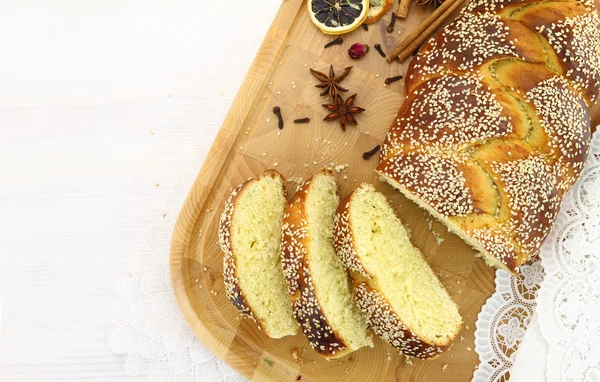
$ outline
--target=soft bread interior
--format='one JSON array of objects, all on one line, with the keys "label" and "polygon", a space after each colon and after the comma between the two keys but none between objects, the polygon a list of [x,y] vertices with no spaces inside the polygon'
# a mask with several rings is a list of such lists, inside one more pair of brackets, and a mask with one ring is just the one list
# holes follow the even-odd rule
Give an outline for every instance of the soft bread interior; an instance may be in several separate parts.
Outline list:
[{"label": "soft bread interior", "polygon": [[350,349],[357,349],[366,345],[372,345],[372,340],[368,332],[367,325],[365,320],[354,303],[352,286],[344,265],[335,253],[333,245],[333,236],[334,216],[339,204],[335,179],[329,174],[317,174],[313,178],[306,200],[306,209],[310,238],[310,248],[308,262],[317,299],[324,315],[332,328],[346,343]]},{"label": "soft bread interior", "polygon": [[443,345],[449,344],[459,330],[462,320],[454,303],[418,248],[411,244],[408,233],[383,195],[375,190],[373,186],[365,184],[356,190],[352,196],[349,217],[355,245],[361,261],[367,272],[375,276],[375,282],[380,292],[387,298],[396,314],[416,335],[430,344]]},{"label": "soft bread interior", "polygon": [[506,270],[507,272],[511,272],[505,264],[501,262],[493,256],[476,241],[464,233],[464,231],[456,224],[449,220],[430,206],[429,204],[423,202],[422,200],[393,179],[380,174],[380,180],[389,184],[398,190],[407,198],[419,206],[427,211],[440,222],[446,226],[450,232],[455,234],[479,252],[478,256],[482,257],[487,265],[500,269]]},{"label": "soft bread interior", "polygon": [[269,335],[274,338],[278,338],[288,335],[293,335],[297,332],[298,326],[292,314],[291,303],[281,268],[280,247],[281,226],[286,202],[283,189],[283,180],[279,177],[263,176],[259,180],[248,185],[239,196],[232,220],[232,248],[236,258],[237,274],[240,288],[246,301]]}]

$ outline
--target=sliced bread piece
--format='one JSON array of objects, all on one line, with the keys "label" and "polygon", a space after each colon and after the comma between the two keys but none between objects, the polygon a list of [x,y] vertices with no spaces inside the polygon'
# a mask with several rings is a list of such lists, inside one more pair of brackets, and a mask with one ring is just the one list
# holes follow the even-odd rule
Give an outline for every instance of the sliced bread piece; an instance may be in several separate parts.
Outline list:
[{"label": "sliced bread piece", "polygon": [[376,334],[406,355],[426,359],[435,357],[449,349],[461,326],[462,319],[455,304],[419,249],[413,246],[406,230],[385,197],[369,184],[363,184],[340,203],[336,216],[334,240],[337,253],[351,272],[356,288],[355,297],[359,307]]},{"label": "sliced bread piece", "polygon": [[232,193],[227,202],[220,221],[219,232],[219,244],[225,255],[223,261],[223,269],[226,295],[240,312],[251,317],[266,334],[274,339],[298,333],[298,325],[292,314],[291,304],[281,267],[280,247],[281,227],[286,201],[285,183],[283,178],[276,170],[266,170],[259,179],[251,179],[238,186]]},{"label": "sliced bread piece", "polygon": [[316,174],[301,187],[285,211],[283,222],[282,243],[282,260],[284,273],[292,300],[294,314],[308,340],[317,353],[327,358],[338,358],[364,346],[373,346],[372,338],[364,318],[353,301],[352,283],[343,264],[335,253],[333,245],[333,232],[334,216],[339,203],[338,186],[331,172],[323,171]]}]

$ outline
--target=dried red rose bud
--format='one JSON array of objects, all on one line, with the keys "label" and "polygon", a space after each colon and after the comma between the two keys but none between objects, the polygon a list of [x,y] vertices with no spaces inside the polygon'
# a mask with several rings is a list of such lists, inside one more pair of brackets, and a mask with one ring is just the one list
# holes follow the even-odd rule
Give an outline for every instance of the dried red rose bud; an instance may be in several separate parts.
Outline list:
[{"label": "dried red rose bud", "polygon": [[365,56],[369,49],[369,47],[367,44],[355,43],[348,50],[348,54],[350,58],[355,59],[359,59]]}]

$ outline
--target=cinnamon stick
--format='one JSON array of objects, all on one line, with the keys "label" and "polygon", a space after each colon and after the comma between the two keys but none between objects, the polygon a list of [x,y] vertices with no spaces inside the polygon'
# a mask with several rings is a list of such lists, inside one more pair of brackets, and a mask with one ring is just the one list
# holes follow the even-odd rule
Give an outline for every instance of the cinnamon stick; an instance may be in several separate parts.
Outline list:
[{"label": "cinnamon stick", "polygon": [[402,62],[408,57],[454,12],[467,0],[447,0],[429,16],[412,32],[391,51],[385,59],[389,62],[393,61],[396,57]]},{"label": "cinnamon stick", "polygon": [[396,12],[396,16],[402,18],[406,18],[408,14],[409,8],[411,4],[412,0],[400,0],[399,3],[398,8]]}]

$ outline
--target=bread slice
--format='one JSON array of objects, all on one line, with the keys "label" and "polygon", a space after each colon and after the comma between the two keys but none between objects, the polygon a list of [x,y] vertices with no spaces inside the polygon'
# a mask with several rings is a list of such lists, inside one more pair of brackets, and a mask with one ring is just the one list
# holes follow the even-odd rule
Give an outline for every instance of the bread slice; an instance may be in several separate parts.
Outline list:
[{"label": "bread slice", "polygon": [[298,326],[292,314],[291,303],[281,269],[280,247],[281,227],[285,207],[287,203],[283,177],[276,170],[266,170],[259,179],[251,179],[240,185],[234,190],[226,203],[220,222],[219,231],[219,244],[225,255],[223,259],[223,270],[226,295],[240,312],[251,317],[266,334],[274,339],[298,333]]},{"label": "bread slice", "polygon": [[406,230],[385,197],[369,184],[363,184],[340,203],[336,216],[334,238],[337,253],[351,272],[356,288],[355,297],[359,307],[376,334],[406,355],[426,359],[435,357],[449,349],[461,326],[462,319],[456,306],[419,249],[412,245]]},{"label": "bread slice", "polygon": [[282,243],[282,259],[284,273],[292,300],[294,314],[308,340],[317,353],[327,358],[338,358],[364,346],[373,346],[372,338],[364,318],[353,301],[352,283],[343,264],[335,253],[333,245],[333,232],[334,216],[339,203],[338,186],[330,171],[323,171],[316,174],[302,186],[285,211],[283,222]]}]

